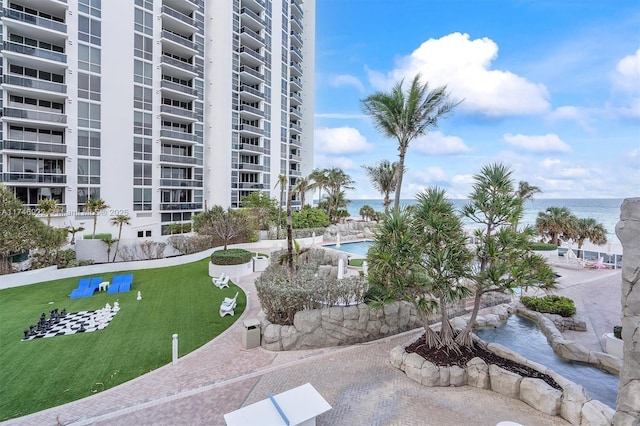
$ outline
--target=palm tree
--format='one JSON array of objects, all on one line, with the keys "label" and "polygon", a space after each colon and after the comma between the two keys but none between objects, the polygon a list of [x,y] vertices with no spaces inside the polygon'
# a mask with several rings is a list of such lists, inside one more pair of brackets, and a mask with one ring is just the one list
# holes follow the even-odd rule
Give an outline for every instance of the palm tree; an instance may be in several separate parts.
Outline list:
[{"label": "palm tree", "polygon": [[59,207],[56,200],[52,199],[42,199],[38,205],[39,211],[47,216],[47,225],[50,226],[51,218],[52,214],[58,212],[60,208]]},{"label": "palm tree", "polygon": [[538,232],[542,237],[547,236],[550,244],[560,245],[560,239],[569,238],[573,235],[574,231],[577,227],[578,219],[565,207],[548,207],[545,212],[539,212],[536,221],[535,226]]},{"label": "palm tree", "polygon": [[280,187],[280,200],[278,208],[278,215],[277,232],[276,239],[280,239],[280,232],[282,221],[282,207],[285,201],[284,199],[287,182],[287,177],[283,174],[279,175],[274,188]]},{"label": "palm tree", "polygon": [[107,246],[107,263],[109,262],[110,256],[111,248],[114,243],[118,242],[118,239],[113,239],[109,237],[107,238],[103,238],[102,240]]},{"label": "palm tree", "polygon": [[413,79],[407,92],[404,92],[403,87],[404,79],[397,83],[392,89],[390,93],[382,92],[377,92],[361,101],[364,113],[371,116],[377,129],[385,136],[394,138],[398,141],[399,161],[399,172],[395,197],[394,208],[399,209],[402,184],[405,167],[405,158],[410,142],[414,139],[425,134],[431,129],[437,127],[438,120],[451,111],[460,103],[449,103],[449,94],[446,90],[446,86],[438,87],[430,91],[428,83],[422,84],[419,73]]},{"label": "palm tree", "polygon": [[574,236],[578,244],[578,249],[581,249],[585,240],[590,240],[593,244],[600,245],[608,243],[606,237],[607,231],[601,223],[597,223],[596,219],[590,218],[582,218],[577,220],[577,226]]},{"label": "palm tree", "polygon": [[341,207],[346,207],[348,200],[346,200],[344,190],[347,189],[354,189],[353,185],[355,182],[342,169],[336,168],[332,168],[327,171],[327,175],[326,187],[328,191],[327,202],[327,215],[331,218],[334,211]]},{"label": "palm tree", "polygon": [[359,213],[363,220],[367,221],[368,220],[372,220],[375,218],[376,214],[375,210],[370,206],[369,205],[365,205],[360,208]]},{"label": "palm tree", "polygon": [[295,186],[293,189],[294,192],[300,195],[301,208],[303,208],[305,204],[306,193],[310,190],[311,183],[310,185],[309,179],[305,178],[298,178]]},{"label": "palm tree", "polygon": [[380,192],[383,196],[383,204],[386,213],[391,202],[390,198],[390,194],[397,190],[398,177],[400,174],[398,162],[391,163],[387,160],[383,160],[375,165],[364,165],[362,166],[365,170],[374,188]]},{"label": "palm tree", "polygon": [[118,215],[111,218],[110,221],[111,224],[119,227],[117,242],[112,262],[115,262],[117,255],[119,247],[119,242],[121,238],[121,234],[123,225],[130,225],[131,217],[127,215]]},{"label": "palm tree", "polygon": [[318,206],[320,205],[322,198],[322,191],[327,183],[327,175],[328,169],[314,169],[311,174],[308,175],[308,180],[312,182],[309,189],[313,190],[318,189]]},{"label": "palm tree", "polygon": [[[522,209],[524,209],[524,204],[525,202],[533,199],[535,194],[543,192],[539,187],[532,185],[525,181],[520,181],[516,190],[515,195],[523,201]],[[516,230],[519,223],[519,217],[517,221],[515,218],[512,222],[512,227]]]},{"label": "palm tree", "polygon": [[109,208],[105,201],[100,198],[95,199],[88,199],[85,206],[86,211],[93,213],[94,218],[93,219],[93,229],[92,238],[95,238],[98,214],[102,211]]}]

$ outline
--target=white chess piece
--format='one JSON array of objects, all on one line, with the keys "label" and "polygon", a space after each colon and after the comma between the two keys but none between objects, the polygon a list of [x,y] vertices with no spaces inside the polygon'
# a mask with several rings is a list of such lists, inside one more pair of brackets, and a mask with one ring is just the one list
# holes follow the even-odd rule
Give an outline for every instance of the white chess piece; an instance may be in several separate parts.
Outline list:
[{"label": "white chess piece", "polygon": [[105,308],[107,311],[111,311],[111,305],[107,302],[106,306],[105,304]]},{"label": "white chess piece", "polygon": [[137,301],[142,300],[141,291],[138,291],[137,296],[137,300],[139,300]]},{"label": "white chess piece", "polygon": [[117,300],[115,303],[114,301],[113,311],[118,312],[120,308],[119,303]]}]

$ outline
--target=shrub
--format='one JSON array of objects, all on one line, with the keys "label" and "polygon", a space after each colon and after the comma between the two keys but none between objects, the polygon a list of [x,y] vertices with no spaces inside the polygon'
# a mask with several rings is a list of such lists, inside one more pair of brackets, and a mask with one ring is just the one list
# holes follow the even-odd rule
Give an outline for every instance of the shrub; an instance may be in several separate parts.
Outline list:
[{"label": "shrub", "polygon": [[540,298],[527,296],[522,296],[520,300],[527,308],[538,312],[556,314],[566,317],[569,317],[576,314],[576,309],[573,300],[566,297],[555,295],[548,295]]},{"label": "shrub", "polygon": [[95,234],[95,238],[92,234],[86,234],[82,237],[85,239],[98,239],[102,240],[109,239],[113,238],[111,233],[98,233],[100,234]]},{"label": "shrub", "polygon": [[292,226],[294,229],[313,228],[326,227],[331,224],[328,216],[325,211],[315,208],[305,208],[300,211],[292,212]]},{"label": "shrub", "polygon": [[613,329],[613,333],[616,338],[621,339],[622,339],[622,326],[614,326]]},{"label": "shrub", "polygon": [[176,236],[172,236],[168,238],[168,244],[182,255],[197,253],[206,250],[210,248],[215,247],[214,238],[208,235],[196,235],[190,236],[178,235]]},{"label": "shrub", "polygon": [[218,265],[237,265],[246,263],[250,261],[253,255],[253,253],[243,249],[230,249],[226,250],[220,250],[214,251],[211,255],[211,263]]},{"label": "shrub", "polygon": [[539,242],[534,242],[532,245],[532,250],[539,251],[550,251],[557,250],[558,246],[554,244],[543,243]]}]

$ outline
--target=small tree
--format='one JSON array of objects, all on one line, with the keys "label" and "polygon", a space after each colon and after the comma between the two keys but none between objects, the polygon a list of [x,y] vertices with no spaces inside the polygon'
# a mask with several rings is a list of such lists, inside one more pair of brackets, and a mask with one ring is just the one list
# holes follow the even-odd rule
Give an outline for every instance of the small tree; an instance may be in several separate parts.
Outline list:
[{"label": "small tree", "polygon": [[122,227],[125,225],[130,225],[131,217],[127,215],[118,215],[111,218],[110,223],[115,226],[118,226],[118,237],[115,241],[117,242],[112,262],[115,262],[118,253],[119,245],[121,238]]},{"label": "small tree", "polygon": [[463,207],[462,214],[480,226],[475,232],[476,247],[472,278],[474,285],[474,306],[466,328],[455,338],[458,343],[465,346],[473,346],[471,335],[483,296],[491,292],[510,292],[516,287],[528,288],[533,287],[551,289],[555,287],[555,277],[552,269],[541,256],[532,253],[533,228],[529,228],[519,231],[512,226],[514,221],[519,221],[521,217],[523,199],[515,193],[511,170],[501,164],[492,164],[482,168],[479,174],[474,175],[474,185],[467,204]]},{"label": "small tree", "polygon": [[85,207],[86,211],[93,213],[93,227],[92,238],[95,238],[98,214],[102,211],[109,208],[105,201],[100,198],[95,199],[91,199],[87,200]]},{"label": "small tree", "polygon": [[85,229],[83,226],[75,227],[72,225],[71,225],[66,228],[68,233],[70,233],[72,236],[70,243],[71,244],[75,244],[75,235],[76,233],[84,231]]},{"label": "small tree", "polygon": [[282,207],[285,202],[285,194],[287,183],[287,177],[284,175],[279,175],[275,185],[274,189],[279,186],[280,188],[280,195],[278,209],[277,233],[276,238],[279,239],[280,237],[280,231],[282,223]]},{"label": "small tree", "polygon": [[236,237],[245,234],[250,231],[250,222],[246,214],[242,211],[229,208],[225,210],[220,206],[214,206],[209,210],[193,216],[194,230],[200,234],[205,235],[211,235],[220,238],[223,242],[225,252],[231,240]]},{"label": "small tree", "polygon": [[59,211],[59,207],[56,200],[52,199],[42,199],[38,205],[39,211],[47,216],[47,225],[50,226],[51,220],[51,216]]},{"label": "small tree", "polygon": [[360,208],[359,213],[363,220],[371,220],[375,219],[376,215],[375,211],[372,207],[368,205],[365,205]]},{"label": "small tree", "polygon": [[247,209],[258,229],[264,230],[268,230],[270,226],[277,220],[278,212],[277,202],[274,198],[270,198],[266,193],[259,191],[254,191],[242,198],[242,207]]},{"label": "small tree", "polygon": [[[110,255],[112,247],[112,245],[120,241],[118,240],[120,239],[113,239],[111,237],[107,237],[102,239],[102,241],[106,244],[107,248],[107,263],[108,263],[110,259]],[[114,259],[115,261],[115,257],[114,255]]]},{"label": "small tree", "polygon": [[572,214],[568,208],[564,207],[548,207],[545,212],[539,212],[536,221],[535,226],[538,232],[543,238],[547,236],[547,242],[551,244],[560,245],[561,240],[566,239],[570,239],[578,225],[578,218]]},{"label": "small tree", "polygon": [[374,166],[366,165],[362,166],[365,170],[373,187],[383,195],[383,205],[386,213],[391,202],[390,194],[395,192],[400,174],[399,163],[397,162],[392,163],[387,160],[383,160]]},{"label": "small tree", "polygon": [[590,240],[593,244],[600,245],[607,243],[607,236],[606,238],[607,231],[603,224],[599,223],[594,218],[580,218],[577,222],[577,226],[573,233],[572,237],[578,242],[578,249],[581,249],[585,240]]}]

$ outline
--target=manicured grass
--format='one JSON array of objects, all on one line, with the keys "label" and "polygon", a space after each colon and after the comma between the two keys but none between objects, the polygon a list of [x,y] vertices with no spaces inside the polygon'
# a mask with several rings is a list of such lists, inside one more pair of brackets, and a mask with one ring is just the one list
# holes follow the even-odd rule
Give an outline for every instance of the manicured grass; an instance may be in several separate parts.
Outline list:
[{"label": "manicured grass", "polygon": [[349,266],[358,267],[362,267],[363,263],[366,259],[359,258],[361,259],[350,259],[349,262]]},{"label": "manicured grass", "polygon": [[[97,293],[91,298],[69,299],[70,291],[77,286],[79,277],[30,285],[0,291],[0,421],[24,415],[79,399],[118,385],[171,362],[172,350],[172,334],[179,334],[179,356],[183,356],[208,342],[227,328],[239,317],[246,305],[246,295],[233,283],[228,289],[221,290],[212,285],[208,272],[208,258],[191,264],[132,272],[134,277],[131,292],[117,294]],[[23,331],[36,324],[43,311],[49,318],[49,311],[55,308],[72,312],[101,309],[108,301],[112,306],[117,299],[120,304],[120,310],[108,326],[99,331],[22,342]],[[218,310],[224,297],[232,297],[239,291],[235,316],[220,318]],[[105,281],[111,281],[112,273],[93,275],[102,276]],[[136,300],[138,290],[142,293],[142,301]]]}]

